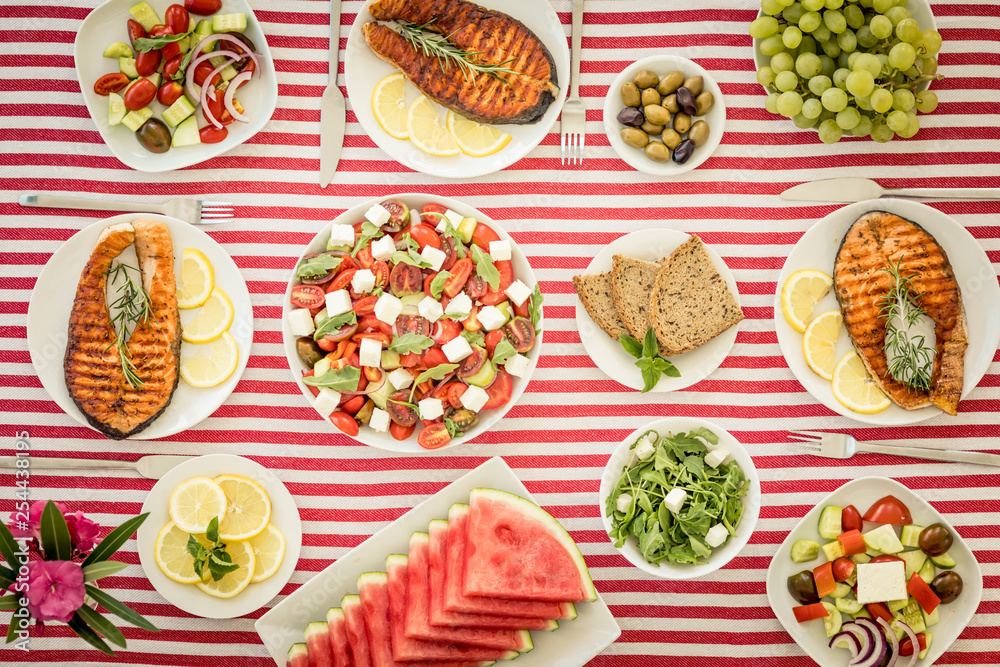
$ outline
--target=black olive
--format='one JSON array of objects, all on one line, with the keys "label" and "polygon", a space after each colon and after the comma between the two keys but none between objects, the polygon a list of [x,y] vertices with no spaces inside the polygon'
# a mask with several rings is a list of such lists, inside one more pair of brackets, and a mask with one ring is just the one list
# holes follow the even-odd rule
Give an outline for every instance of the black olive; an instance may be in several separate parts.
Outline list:
[{"label": "black olive", "polygon": [[691,139],[685,139],[673,150],[673,159],[676,164],[684,164],[689,160],[695,149],[695,145]]},{"label": "black olive", "polygon": [[625,107],[617,114],[617,120],[624,125],[631,127],[637,127],[641,126],[645,119],[643,113],[640,109],[633,107]]},{"label": "black olive", "polygon": [[930,587],[940,600],[942,604],[948,604],[954,601],[961,595],[963,588],[963,581],[960,575],[953,571],[945,571],[935,577],[931,582]]},{"label": "black olive", "polygon": [[819,602],[818,594],[812,572],[807,569],[789,577],[787,581],[788,590],[792,597],[800,604],[804,605],[813,604]]},{"label": "black olive", "polygon": [[921,550],[929,556],[939,556],[947,552],[951,547],[953,543],[953,538],[948,528],[938,522],[923,529],[920,533],[918,543]]},{"label": "black olive", "polygon": [[682,111],[689,115],[696,115],[697,107],[694,97],[690,90],[684,87],[680,87],[676,92],[678,105]]}]

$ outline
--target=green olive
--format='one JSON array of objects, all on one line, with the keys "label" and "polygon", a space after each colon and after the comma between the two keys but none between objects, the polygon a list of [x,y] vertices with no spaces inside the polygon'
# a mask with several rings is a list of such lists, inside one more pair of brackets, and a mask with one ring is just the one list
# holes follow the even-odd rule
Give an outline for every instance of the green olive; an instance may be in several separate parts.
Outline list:
[{"label": "green olive", "polygon": [[672,150],[681,142],[681,136],[673,129],[668,128],[663,130],[661,138],[662,142],[669,148]]},{"label": "green olive", "polygon": [[662,101],[661,105],[671,113],[677,113],[680,109],[677,99],[677,94],[671,94],[666,97]]},{"label": "green olive", "polygon": [[708,113],[714,107],[714,95],[708,91],[704,91],[695,97],[696,108],[696,116],[702,116]]},{"label": "green olive", "polygon": [[651,105],[660,105],[662,98],[655,88],[647,88],[642,91],[641,96],[641,104],[643,107]]},{"label": "green olive", "polygon": [[707,122],[703,120],[699,120],[691,126],[689,133],[689,137],[696,147],[702,146],[709,139],[710,128]]},{"label": "green olive", "polygon": [[641,101],[639,89],[634,82],[626,82],[621,89],[621,95],[624,105],[628,107],[636,107],[640,106]]},{"label": "green olive", "polygon": [[643,131],[650,135],[660,135],[664,129],[665,126],[661,124],[656,124],[652,123],[647,120],[640,126]]},{"label": "green olive", "polygon": [[659,125],[665,125],[669,124],[671,116],[669,111],[658,104],[652,104],[644,107],[645,118],[648,122]]},{"label": "green olive", "polygon": [[684,82],[684,76],[682,72],[678,71],[673,71],[661,78],[657,87],[658,92],[662,95],[666,96],[676,91]]},{"label": "green olive", "polygon": [[654,87],[658,85],[659,81],[659,77],[653,72],[649,70],[641,70],[634,76],[634,81],[638,88],[643,89]]},{"label": "green olive", "polygon": [[704,80],[702,76],[695,76],[687,79],[683,82],[684,87],[686,88],[696,97],[703,91],[704,85]]},{"label": "green olive", "polygon": [[649,138],[646,132],[638,128],[629,127],[621,129],[621,136],[624,142],[629,145],[638,148],[644,148],[649,142]]},{"label": "green olive", "polygon": [[663,143],[656,141],[648,143],[644,150],[645,153],[648,158],[656,162],[665,162],[669,160],[671,156],[670,150]]},{"label": "green olive", "polygon": [[682,135],[688,132],[691,126],[691,117],[683,112],[679,112],[674,115],[673,122],[673,128],[677,133]]}]

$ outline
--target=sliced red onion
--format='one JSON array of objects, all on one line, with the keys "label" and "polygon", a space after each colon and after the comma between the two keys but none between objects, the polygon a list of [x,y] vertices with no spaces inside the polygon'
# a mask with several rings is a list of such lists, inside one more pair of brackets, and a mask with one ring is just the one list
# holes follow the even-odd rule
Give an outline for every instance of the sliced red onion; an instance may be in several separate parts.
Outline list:
[{"label": "sliced red onion", "polygon": [[880,627],[870,619],[863,618],[853,621],[869,632],[867,647],[863,639],[858,657],[848,663],[852,667],[875,667],[880,665],[886,654],[887,648],[887,641]]},{"label": "sliced red onion", "polygon": [[[235,61],[247,56],[254,61],[256,70],[260,69],[260,64],[257,59],[261,54],[253,52],[239,39],[224,33],[215,33],[205,37],[194,47],[192,58],[197,57],[201,51],[209,42],[221,40],[231,42],[236,44],[245,52],[245,56],[228,52],[232,55],[237,55]],[[212,55],[219,55],[222,51],[216,51]]]},{"label": "sliced red onion", "polygon": [[[216,56],[224,56],[228,58],[227,65],[238,60],[238,57],[227,51],[215,51],[198,56],[192,59],[189,64],[185,74],[185,88],[188,95],[197,104],[201,99],[204,89],[204,84],[200,94],[194,80],[195,72],[197,65]],[[221,69],[221,68],[207,78],[206,82],[211,80]]]},{"label": "sliced red onion", "polygon": [[345,325],[334,332],[328,333],[323,336],[327,339],[334,342],[338,342],[346,339],[352,336],[356,333],[358,327],[357,323]]},{"label": "sliced red onion", "polygon": [[920,651],[918,637],[912,628],[906,623],[901,621],[897,621],[897,625],[901,627],[910,639],[913,650],[909,661],[905,667],[914,667],[914,666],[918,659],[918,655]]},{"label": "sliced red onion", "polygon": [[[227,62],[215,68],[204,80],[201,91],[201,98],[205,99],[211,87],[213,98],[220,93],[211,85],[214,77],[238,58],[234,57],[228,59]],[[208,104],[202,104],[205,117],[217,128],[222,128],[223,124],[219,120],[215,118]]]},{"label": "sliced red onion", "polygon": [[[895,664],[899,656],[899,642],[895,632],[891,627],[889,623],[882,618],[878,618],[878,623],[884,627],[891,643],[891,647],[889,655],[889,659],[885,667],[894,667]],[[919,648],[919,644],[914,644],[915,649]]]},{"label": "sliced red onion", "polygon": [[830,640],[829,645],[830,648],[838,647],[837,645],[841,642],[845,642],[846,646],[843,647],[850,651],[853,657],[857,657],[860,650],[860,644],[858,636],[849,631],[843,631],[838,633]]},{"label": "sliced red onion", "polygon": [[433,396],[439,388],[443,386],[453,379],[456,373],[452,372],[445,376],[441,381],[434,385],[428,395]]},{"label": "sliced red onion", "polygon": [[244,115],[238,112],[233,103],[233,97],[240,84],[250,79],[253,73],[244,71],[241,72],[229,82],[224,95],[224,104],[226,108],[235,120],[240,122],[249,123],[250,119]]}]

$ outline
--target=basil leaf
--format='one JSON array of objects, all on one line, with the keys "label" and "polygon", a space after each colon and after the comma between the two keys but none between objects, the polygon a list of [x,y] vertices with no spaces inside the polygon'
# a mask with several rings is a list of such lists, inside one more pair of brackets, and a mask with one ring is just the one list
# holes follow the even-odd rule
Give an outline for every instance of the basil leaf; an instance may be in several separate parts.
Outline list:
[{"label": "basil leaf", "polygon": [[436,299],[440,299],[445,284],[452,275],[449,271],[445,270],[438,273],[431,282],[430,287],[431,296]]},{"label": "basil leaf", "polygon": [[642,357],[642,345],[638,340],[627,334],[619,334],[619,341],[627,353],[636,358]]},{"label": "basil leaf", "polygon": [[475,332],[463,329],[460,334],[472,345],[477,345],[481,347],[485,347],[485,340],[483,334],[480,332]]},{"label": "basil leaf", "polygon": [[646,332],[643,343],[642,353],[644,357],[651,358],[658,356],[658,344],[654,330],[650,327]]},{"label": "basil leaf", "polygon": [[356,257],[357,253],[364,247],[367,246],[368,242],[380,236],[382,234],[380,227],[369,221],[365,221],[362,225],[361,230],[361,235],[355,242],[354,248],[351,252],[351,257]]},{"label": "basil leaf", "polygon": [[138,52],[147,52],[153,50],[159,49],[168,44],[177,42],[187,37],[189,33],[184,33],[177,35],[162,35],[151,37],[144,37],[136,39],[133,45]]},{"label": "basil leaf", "polygon": [[511,343],[504,337],[497,345],[494,351],[492,359],[495,366],[499,366],[505,364],[509,359],[517,354],[517,351]]},{"label": "basil leaf", "polygon": [[331,368],[319,376],[304,377],[303,382],[308,385],[323,388],[327,388],[341,392],[357,392],[361,373],[359,368],[348,365],[341,369],[335,369]]},{"label": "basil leaf", "polygon": [[659,371],[653,367],[652,359],[644,358],[636,360],[635,364],[640,370],[644,385],[641,393],[646,393],[655,387],[660,377]]},{"label": "basil leaf", "polygon": [[669,377],[680,377],[681,373],[672,362],[662,356],[658,356],[653,360],[654,366],[660,373]]},{"label": "basil leaf", "polygon": [[492,290],[498,291],[500,282],[500,275],[498,270],[494,265],[491,258],[488,254],[483,252],[479,246],[473,245],[471,250],[476,266],[476,273],[486,281]]},{"label": "basil leaf", "polygon": [[324,254],[321,254],[314,257],[302,260],[297,268],[296,274],[299,279],[320,277],[332,270],[338,268],[342,261],[342,258]]},{"label": "basil leaf", "polygon": [[532,324],[537,330],[539,322],[542,316],[542,305],[544,298],[541,293],[539,284],[536,284],[529,300],[529,313]]},{"label": "basil leaf", "polygon": [[347,325],[351,325],[357,322],[356,314],[352,310],[348,312],[322,320],[313,335],[317,342],[327,334],[337,331]]},{"label": "basil leaf", "polygon": [[414,333],[406,333],[402,335],[395,337],[388,347],[390,351],[402,354],[422,352],[434,344],[434,340],[429,337]]}]

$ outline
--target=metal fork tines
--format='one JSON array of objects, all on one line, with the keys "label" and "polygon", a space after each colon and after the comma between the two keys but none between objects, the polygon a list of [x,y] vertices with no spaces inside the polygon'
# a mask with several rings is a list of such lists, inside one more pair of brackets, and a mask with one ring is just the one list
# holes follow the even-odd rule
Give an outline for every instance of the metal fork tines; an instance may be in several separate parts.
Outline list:
[{"label": "metal fork tines", "polygon": [[227,202],[201,201],[200,216],[202,219],[211,218],[234,218],[234,211],[233,204]]},{"label": "metal fork tines", "polygon": [[803,453],[829,458],[844,459],[850,458],[856,452],[887,454],[929,460],[971,463],[986,465],[1000,466],[1000,455],[978,452],[937,450],[928,448],[899,446],[866,442],[858,442],[852,435],[840,433],[825,433],[799,430],[789,432],[789,439],[798,441],[791,446]]},{"label": "metal fork tines", "polygon": [[565,102],[561,111],[561,164],[572,163],[582,164],[586,133],[586,109],[579,95],[580,60],[581,55],[583,13],[583,0],[574,0],[572,12],[571,59],[570,86],[568,98]]},{"label": "metal fork tines", "polygon": [[140,213],[157,213],[183,220],[191,224],[206,224],[226,222],[234,217],[233,204],[227,202],[203,201],[194,199],[176,198],[161,204],[115,201],[37,194],[22,194],[18,201],[22,206],[31,207],[60,208],[90,210],[125,211]]}]

